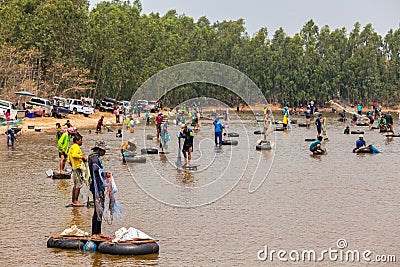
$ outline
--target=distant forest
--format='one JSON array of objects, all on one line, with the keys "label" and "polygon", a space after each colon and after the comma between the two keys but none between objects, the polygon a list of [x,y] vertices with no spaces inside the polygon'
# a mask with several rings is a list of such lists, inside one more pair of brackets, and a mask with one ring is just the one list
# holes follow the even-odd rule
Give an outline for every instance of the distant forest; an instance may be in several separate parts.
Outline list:
[{"label": "distant forest", "polygon": [[[255,82],[269,102],[294,105],[311,101],[322,103],[331,99],[339,99],[356,104],[370,105],[374,101],[387,105],[400,104],[400,29],[390,29],[384,37],[375,32],[371,23],[363,26],[356,22],[349,33],[346,28],[330,29],[328,24],[320,28],[311,19],[293,36],[288,36],[281,27],[272,34],[266,28],[262,28],[251,37],[246,31],[244,20],[211,22],[205,17],[194,19],[171,10],[161,17],[159,13],[143,14],[140,0],[132,2],[117,0],[100,3],[90,10],[88,0],[2,0],[0,6],[0,98],[11,99],[15,97],[14,91],[28,90],[42,97],[50,97],[55,95],[72,97],[87,96],[99,99],[106,97],[129,100],[140,85],[157,72],[176,64],[193,61],[210,61],[226,64],[242,72]],[[209,84],[188,84],[174,90],[165,97],[166,101],[174,99],[174,103],[198,96],[210,96],[230,103],[235,96],[228,91]]]}]

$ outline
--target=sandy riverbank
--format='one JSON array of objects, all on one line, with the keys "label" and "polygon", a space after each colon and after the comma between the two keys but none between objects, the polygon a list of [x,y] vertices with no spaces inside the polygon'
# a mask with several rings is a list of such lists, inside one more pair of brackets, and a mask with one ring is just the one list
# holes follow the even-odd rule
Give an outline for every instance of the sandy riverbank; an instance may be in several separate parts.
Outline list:
[{"label": "sandy riverbank", "polygon": [[[115,123],[115,115],[109,112],[101,112],[96,109],[94,114],[86,117],[81,114],[75,114],[77,115],[70,114],[65,118],[59,119],[51,117],[41,117],[29,118],[25,117],[20,127],[22,127],[22,131],[24,134],[29,133],[35,133],[34,129],[29,129],[28,126],[34,126],[35,129],[39,128],[41,129],[41,132],[56,132],[56,123],[58,122],[62,125],[64,125],[68,119],[72,125],[78,129],[82,129],[95,131],[97,123],[101,116],[104,116],[104,123],[109,121],[111,124],[110,126],[114,128],[122,127],[122,123],[118,124]],[[260,105],[252,106],[254,112],[262,112],[264,106]],[[282,107],[275,105],[270,105],[269,108],[274,112],[282,110]],[[214,109],[210,107],[211,108],[203,108],[203,113],[209,113]],[[251,108],[247,106],[243,107],[243,112],[251,112]],[[230,108],[230,112],[232,113],[236,112],[236,107]],[[332,110],[328,108],[320,110],[324,113]],[[166,116],[168,110],[166,107],[163,112]],[[6,129],[7,126],[0,126],[0,130]],[[142,112],[141,120],[145,120],[144,114]],[[393,109],[392,114],[397,114],[397,110]],[[156,113],[151,113],[152,117],[156,116]],[[225,108],[220,107],[219,111],[221,111]],[[0,133],[5,134],[2,130]],[[134,115],[135,119],[138,116]],[[387,110],[383,111],[387,113]],[[121,116],[121,122],[122,120],[122,114]],[[64,129],[67,126],[63,126]]]},{"label": "sandy riverbank", "polygon": [[[25,117],[20,127],[22,127],[22,131],[24,134],[29,133],[34,133],[36,129],[40,128],[42,132],[56,132],[56,122],[60,123],[64,128],[67,126],[63,126],[68,119],[74,128],[75,126],[78,130],[81,129],[91,129],[95,130],[97,123],[101,116],[104,116],[104,123],[109,120],[113,125],[117,126],[115,123],[115,117],[112,113],[100,112],[97,109],[94,114],[86,117],[81,114],[69,114],[66,118],[59,119],[52,117],[41,117],[29,118]],[[34,126],[34,129],[29,129],[28,126]],[[6,127],[5,125],[1,127]]]}]

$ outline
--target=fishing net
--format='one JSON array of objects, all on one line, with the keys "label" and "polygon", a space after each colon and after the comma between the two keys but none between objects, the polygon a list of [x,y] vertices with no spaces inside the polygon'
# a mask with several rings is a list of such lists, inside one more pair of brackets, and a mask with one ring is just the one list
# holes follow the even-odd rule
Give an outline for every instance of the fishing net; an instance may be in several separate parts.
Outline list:
[{"label": "fishing net", "polygon": [[111,224],[114,216],[118,219],[122,218],[121,206],[115,198],[115,194],[118,190],[114,178],[110,172],[106,172],[98,166],[99,168],[98,172],[101,179],[101,185],[95,182],[94,184],[95,190],[95,204],[97,216],[97,220],[101,222],[103,218],[107,223]]}]

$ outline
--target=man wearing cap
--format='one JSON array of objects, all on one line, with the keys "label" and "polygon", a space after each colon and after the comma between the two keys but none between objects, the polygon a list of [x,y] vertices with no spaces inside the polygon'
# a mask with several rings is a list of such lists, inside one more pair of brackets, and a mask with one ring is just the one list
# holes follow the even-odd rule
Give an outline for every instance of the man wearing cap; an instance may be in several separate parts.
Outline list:
[{"label": "man wearing cap", "polygon": [[161,125],[163,121],[162,112],[159,112],[157,117],[155,119],[156,124],[157,136],[157,140],[159,140],[159,138],[161,131]]},{"label": "man wearing cap", "polygon": [[103,181],[106,173],[103,166],[101,157],[105,155],[107,148],[104,141],[96,141],[95,145],[92,149],[94,154],[89,155],[88,159],[88,163],[90,172],[92,179],[90,186],[90,190],[93,194],[94,206],[94,211],[92,219],[92,235],[101,234],[101,228],[102,220],[104,209],[105,193],[105,189]]},{"label": "man wearing cap", "polygon": [[359,136],[359,138],[356,142],[356,148],[354,150],[356,153],[361,149],[365,147],[366,147],[366,143],[364,139],[364,137],[361,133]]},{"label": "man wearing cap", "polygon": [[72,192],[72,205],[77,207],[84,206],[83,204],[78,201],[80,190],[83,185],[84,181],[83,174],[81,168],[82,162],[86,162],[86,157],[84,156],[80,147],[83,141],[83,137],[79,134],[76,134],[73,138],[74,144],[70,148],[68,152],[68,161],[72,167],[72,175],[74,186]]},{"label": "man wearing cap", "polygon": [[193,145],[194,135],[193,131],[189,128],[188,128],[186,124],[184,124],[181,129],[181,131],[178,137],[180,138],[184,138],[184,142],[182,150],[184,157],[185,161],[184,166],[190,166],[191,154],[192,151],[193,153]]},{"label": "man wearing cap", "polygon": [[67,129],[67,131],[63,133],[58,141],[58,151],[60,159],[60,174],[65,174],[65,171],[64,171],[67,159],[67,155],[69,147],[71,135],[75,133],[74,129],[71,127]]}]

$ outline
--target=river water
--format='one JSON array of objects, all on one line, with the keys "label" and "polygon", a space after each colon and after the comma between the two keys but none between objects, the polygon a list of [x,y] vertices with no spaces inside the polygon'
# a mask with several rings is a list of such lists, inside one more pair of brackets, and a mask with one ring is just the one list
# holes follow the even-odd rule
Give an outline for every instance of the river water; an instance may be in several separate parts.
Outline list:
[{"label": "river water", "polygon": [[[96,140],[105,140],[110,148],[103,159],[106,169],[113,172],[119,190],[116,196],[123,207],[123,219],[103,222],[103,233],[110,236],[121,227],[136,227],[159,241],[160,251],[159,255],[137,256],[115,256],[80,251],[46,248],[47,235],[61,232],[75,223],[81,229],[90,232],[93,208],[64,208],[70,202],[72,180],[53,180],[45,175],[45,170],[58,168],[55,133],[23,133],[13,148],[7,148],[4,141],[0,146],[1,200],[0,213],[0,263],[5,266],[180,266],[261,266],[293,263],[280,261],[275,254],[273,259],[259,260],[266,254],[258,252],[267,246],[269,250],[314,250],[319,254],[322,250],[338,249],[337,241],[344,238],[348,246],[342,250],[373,251],[371,258],[378,254],[400,256],[400,228],[398,156],[400,152],[400,138],[390,140],[376,131],[368,131],[368,127],[352,127],[364,130],[367,143],[374,145],[384,153],[359,155],[351,153],[358,135],[342,135],[345,124],[336,121],[337,115],[328,118],[328,155],[314,157],[308,152],[309,143],[304,138],[315,138],[316,130],[294,126],[289,132],[276,132],[275,151],[255,152],[257,122],[248,115],[242,115],[242,120],[233,117],[229,124],[229,131],[240,133],[239,145],[215,150],[213,146],[213,129],[211,121],[202,121],[201,131],[196,134],[192,164],[200,164],[198,172],[175,171],[178,144],[176,134],[179,130],[178,126],[170,126],[171,141],[168,155],[148,155],[146,164],[122,164],[119,152],[120,139],[115,138],[115,131],[96,135],[82,128],[83,140],[82,150],[87,155]],[[144,132],[154,134],[154,127],[145,127],[142,122],[136,126],[135,135],[140,145],[155,146],[156,141],[145,141]],[[253,187],[261,186],[254,192],[249,194],[249,185],[256,169],[268,175],[264,182],[257,180]],[[330,266],[333,262],[326,256],[318,265]],[[133,136],[124,129],[124,140]],[[304,261],[300,265],[308,266],[316,263]],[[86,188],[81,192],[84,198],[89,194]],[[364,260],[351,265],[366,265]],[[298,117],[299,122],[304,122],[304,117]]]}]

